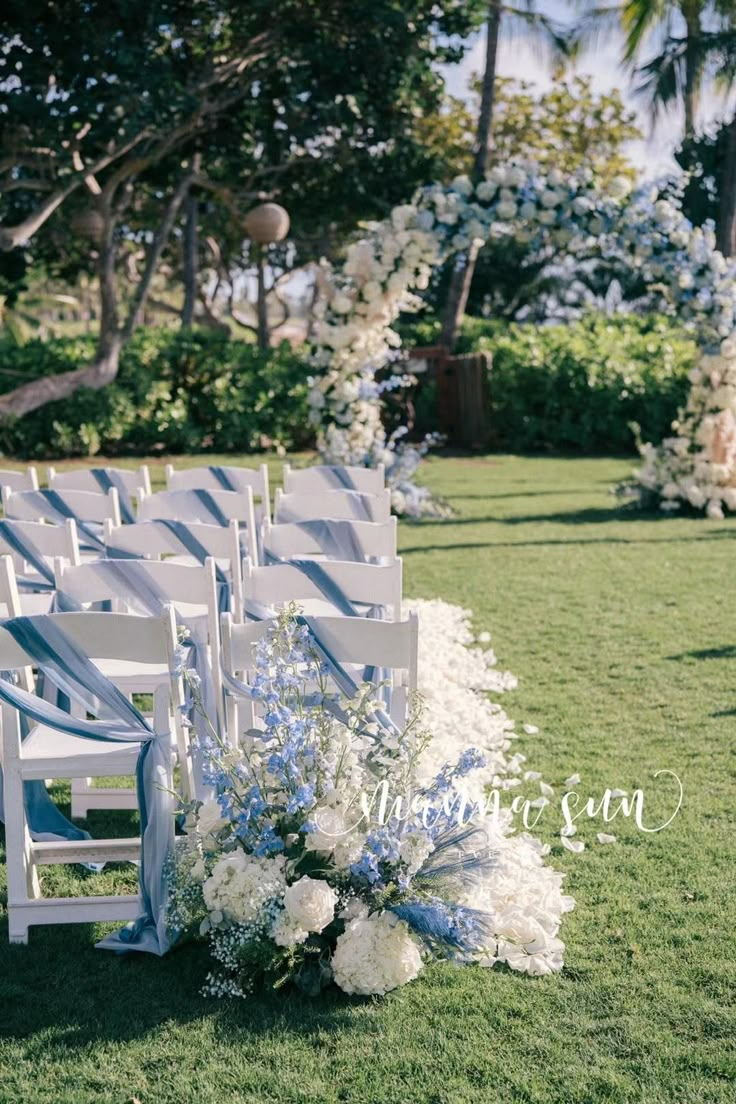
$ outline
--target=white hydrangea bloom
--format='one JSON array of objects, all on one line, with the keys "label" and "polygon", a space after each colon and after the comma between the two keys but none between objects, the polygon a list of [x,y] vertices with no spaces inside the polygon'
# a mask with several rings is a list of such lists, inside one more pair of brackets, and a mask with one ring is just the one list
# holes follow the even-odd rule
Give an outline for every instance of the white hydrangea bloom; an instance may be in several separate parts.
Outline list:
[{"label": "white hydrangea bloom", "polygon": [[385,912],[349,921],[344,933],[338,937],[332,963],[335,982],[345,993],[363,995],[382,995],[415,979],[423,967],[420,950],[416,940],[412,937],[406,924],[390,913]]}]

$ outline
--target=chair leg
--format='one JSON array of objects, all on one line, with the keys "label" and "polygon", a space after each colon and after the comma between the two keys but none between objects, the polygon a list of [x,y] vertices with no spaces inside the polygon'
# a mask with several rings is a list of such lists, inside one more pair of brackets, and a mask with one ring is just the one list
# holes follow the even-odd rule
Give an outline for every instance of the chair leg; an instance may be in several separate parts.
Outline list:
[{"label": "chair leg", "polygon": [[73,778],[71,781],[71,815],[73,819],[86,818],[91,804],[86,799],[92,785],[92,778]]},{"label": "chair leg", "polygon": [[41,892],[26,815],[22,779],[18,768],[10,764],[5,770],[4,785],[4,796],[6,823],[6,858],[8,893],[9,936],[11,942],[28,943],[28,923],[17,915],[16,906],[40,898]]}]

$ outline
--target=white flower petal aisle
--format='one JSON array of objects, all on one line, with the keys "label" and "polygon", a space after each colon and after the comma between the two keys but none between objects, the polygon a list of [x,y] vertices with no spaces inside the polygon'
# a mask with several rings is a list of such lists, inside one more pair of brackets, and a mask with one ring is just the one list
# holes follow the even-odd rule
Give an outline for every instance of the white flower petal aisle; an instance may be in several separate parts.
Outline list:
[{"label": "white flower petal aisle", "polygon": [[[490,635],[482,632],[477,641],[470,626],[472,612],[438,599],[406,601],[405,612],[415,610],[419,619],[419,688],[425,702],[424,721],[434,737],[422,756],[418,771],[421,781],[430,781],[445,763],[455,761],[469,746],[482,750],[487,763],[464,778],[464,788],[473,800],[482,801],[489,788],[512,792],[520,783],[526,756],[511,749],[516,738],[515,725],[500,705],[489,700],[487,694],[515,689],[518,680],[509,672],[497,670],[495,652],[486,645]],[[574,909],[574,898],[561,892],[564,875],[544,863],[550,848],[528,833],[515,831],[508,813],[485,821],[497,862],[468,892],[461,903],[487,912],[493,919],[493,932],[498,945],[495,953],[480,960],[487,965],[505,961],[513,969],[537,975],[547,974],[563,968],[564,943],[557,937],[564,913]]]}]

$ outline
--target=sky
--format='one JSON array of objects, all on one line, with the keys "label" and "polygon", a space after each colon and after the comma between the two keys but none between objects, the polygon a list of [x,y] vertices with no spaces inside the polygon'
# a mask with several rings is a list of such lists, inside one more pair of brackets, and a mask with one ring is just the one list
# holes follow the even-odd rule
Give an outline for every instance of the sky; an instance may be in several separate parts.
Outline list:
[{"label": "sky", "polygon": [[[681,111],[673,111],[662,117],[653,125],[649,109],[634,93],[635,80],[619,65],[622,43],[620,32],[609,32],[596,50],[587,51],[570,72],[592,77],[594,89],[601,92],[618,89],[627,105],[636,112],[643,140],[630,143],[627,153],[646,177],[655,177],[676,167],[671,153],[677,147],[682,129]],[[542,91],[552,85],[549,62],[523,38],[502,37],[499,52],[498,74],[534,83]],[[483,71],[485,55],[485,36],[481,33],[468,41],[469,49],[460,65],[441,67],[449,94],[466,98],[469,78]],[[700,105],[699,126],[722,119],[734,106],[707,89]],[[574,6],[561,0],[543,0],[537,7],[552,18],[564,23],[570,20]]]}]

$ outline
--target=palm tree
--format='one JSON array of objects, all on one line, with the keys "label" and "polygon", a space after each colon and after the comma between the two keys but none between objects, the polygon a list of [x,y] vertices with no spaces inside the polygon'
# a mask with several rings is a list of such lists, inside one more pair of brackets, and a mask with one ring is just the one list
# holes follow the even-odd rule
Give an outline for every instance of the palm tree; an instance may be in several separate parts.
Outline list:
[{"label": "palm tree", "polygon": [[[488,0],[486,23],[486,47],[484,73],[481,84],[481,98],[471,178],[475,185],[483,179],[492,159],[493,137],[493,116],[499,41],[502,33],[525,33],[550,48],[558,58],[566,52],[568,41],[562,29],[546,16],[538,12],[534,0],[526,0],[521,7],[503,3],[502,0]],[[457,259],[449,286],[442,327],[441,344],[452,350],[468,298],[478,252],[476,246],[471,246],[467,253]]]},{"label": "palm tree", "polygon": [[[579,46],[601,37],[608,30],[620,27],[624,34],[622,61],[638,79],[638,91],[647,98],[654,115],[673,104],[681,104],[684,112],[684,139],[695,134],[700,94],[706,78],[712,75],[712,55],[718,39],[734,25],[736,6],[735,0],[624,0],[619,4],[601,7],[589,5],[574,35]],[[643,57],[650,47],[656,52],[647,57]]]}]

